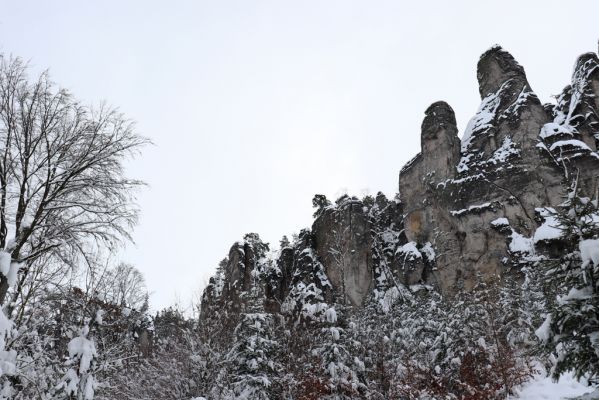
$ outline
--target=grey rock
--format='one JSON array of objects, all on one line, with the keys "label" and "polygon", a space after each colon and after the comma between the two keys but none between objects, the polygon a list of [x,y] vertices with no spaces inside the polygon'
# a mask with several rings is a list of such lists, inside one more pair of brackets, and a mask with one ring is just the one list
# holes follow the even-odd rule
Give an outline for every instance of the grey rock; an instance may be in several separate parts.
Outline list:
[{"label": "grey rock", "polygon": [[[258,285],[264,294],[264,309],[269,312],[305,312],[305,304],[340,303],[352,307],[361,307],[371,299],[379,299],[389,288],[419,284],[433,285],[446,295],[471,289],[481,281],[489,281],[507,272],[512,236],[531,237],[542,222],[535,209],[560,204],[573,178],[578,177],[579,191],[589,196],[597,196],[599,176],[599,59],[595,53],[584,54],[577,60],[571,81],[554,104],[542,104],[529,85],[524,69],[507,51],[496,45],[481,56],[476,69],[482,104],[460,139],[453,110],[446,102],[435,102],[425,111],[421,129],[421,151],[401,169],[399,176],[399,197],[390,201],[382,194],[361,200],[346,196],[332,204],[321,195],[317,203],[316,218],[311,229],[302,231],[293,244],[281,249],[279,257],[268,265],[259,264],[263,252],[255,239],[237,243],[230,250],[222,282],[212,281],[204,293],[202,310],[219,307],[238,312],[242,310],[250,292]],[[549,253],[560,244],[541,243]],[[496,225],[498,218],[507,219],[508,224]]]},{"label": "grey rock", "polygon": [[371,225],[362,203],[356,199],[348,198],[341,202],[337,208],[329,208],[315,220],[312,229],[315,239],[315,250],[323,264],[327,275],[333,286],[339,292],[342,302],[357,306],[362,305],[371,288],[372,282],[372,274],[371,251],[372,244]]}]

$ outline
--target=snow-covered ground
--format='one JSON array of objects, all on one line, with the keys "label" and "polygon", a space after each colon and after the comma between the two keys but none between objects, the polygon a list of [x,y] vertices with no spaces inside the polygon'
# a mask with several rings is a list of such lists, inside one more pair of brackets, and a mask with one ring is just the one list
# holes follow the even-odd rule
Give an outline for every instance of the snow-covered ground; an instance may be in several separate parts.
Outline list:
[{"label": "snow-covered ground", "polygon": [[509,398],[511,400],[554,400],[571,399],[584,400],[599,399],[599,389],[588,386],[584,381],[579,382],[569,373],[562,376],[558,382],[553,382],[550,377],[547,377],[543,374],[538,375],[532,380],[524,385],[515,396]]}]

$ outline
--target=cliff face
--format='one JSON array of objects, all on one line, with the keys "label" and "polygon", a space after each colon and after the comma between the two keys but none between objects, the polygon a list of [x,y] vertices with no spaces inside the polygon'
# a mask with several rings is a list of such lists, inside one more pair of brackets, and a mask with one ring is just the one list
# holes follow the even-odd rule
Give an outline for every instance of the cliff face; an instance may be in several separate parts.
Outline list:
[{"label": "cliff face", "polygon": [[567,186],[576,177],[580,191],[590,197],[596,195],[599,164],[597,145],[599,138],[599,59],[595,53],[583,54],[576,63],[571,82],[553,104],[543,105],[530,87],[523,68],[501,47],[493,47],[481,56],[477,69],[481,105],[460,139],[453,110],[446,102],[436,102],[426,109],[421,131],[421,152],[400,170],[399,195],[391,201],[381,194],[374,198],[341,197],[335,204],[320,201],[311,230],[302,231],[292,243],[283,243],[278,253],[271,256],[256,234],[233,246],[224,267],[211,282],[203,296],[203,316],[216,307],[240,311],[249,308],[250,298],[261,302],[267,311],[311,315],[325,309],[318,305],[333,302],[359,307],[372,300],[383,308],[413,284],[431,285],[448,294],[471,289],[476,283],[505,273],[511,255],[534,251],[532,243],[551,239],[535,237],[535,230],[544,223],[542,209],[562,203]]},{"label": "cliff face", "polygon": [[[576,64],[571,86],[567,86],[556,105],[543,106],[528,84],[523,68],[505,50],[495,46],[480,57],[477,74],[482,101],[479,110],[469,123],[459,143],[453,112],[446,103],[435,103],[427,111],[422,126],[421,153],[401,171],[399,182],[400,197],[405,210],[404,226],[407,240],[419,245],[429,241],[436,251],[435,266],[426,280],[446,292],[472,288],[479,280],[503,273],[505,259],[516,246],[511,243],[516,235],[530,237],[542,221],[538,209],[559,204],[563,200],[568,174],[580,173],[581,190],[591,196],[596,189],[596,179],[599,169],[595,135],[599,133],[597,122],[597,78],[599,71],[596,54],[582,55]],[[507,220],[511,229],[503,229]]]}]

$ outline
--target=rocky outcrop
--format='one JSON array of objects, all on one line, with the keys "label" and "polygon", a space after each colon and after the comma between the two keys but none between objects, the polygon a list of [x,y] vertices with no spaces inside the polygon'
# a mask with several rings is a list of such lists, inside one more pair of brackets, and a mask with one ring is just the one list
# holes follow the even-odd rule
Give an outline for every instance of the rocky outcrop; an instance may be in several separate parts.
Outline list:
[{"label": "rocky outcrop", "polygon": [[[579,175],[579,190],[591,196],[596,192],[599,169],[596,141],[599,136],[597,92],[599,71],[597,54],[592,53],[581,56],[576,64],[571,83],[559,98],[556,105],[549,107],[542,105],[530,87],[523,68],[502,48],[495,46],[483,54],[478,64],[477,74],[482,102],[478,111],[469,123],[462,137],[459,152],[459,161],[455,163],[455,146],[450,138],[455,137],[457,130],[445,128],[456,124],[450,108],[445,103],[434,103],[426,112],[421,134],[421,153],[400,171],[399,190],[405,213],[405,236],[417,249],[430,242],[435,250],[434,267],[422,280],[435,285],[448,294],[474,286],[479,280],[499,275],[505,271],[504,261],[509,254],[512,233],[530,237],[541,220],[537,215],[537,208],[560,204],[574,174]],[[502,218],[508,220],[510,228],[507,232],[493,229],[493,222]],[[432,112],[444,116],[431,119],[431,110],[439,109],[440,104],[445,112]],[[426,269],[421,266],[415,269],[425,274]],[[435,131],[444,133],[441,142]],[[411,283],[418,277],[412,276],[407,283]]]},{"label": "rocky outcrop", "polygon": [[372,243],[371,226],[368,216],[365,212],[362,202],[356,199],[347,198],[340,202],[339,206],[326,209],[315,221],[312,228],[315,239],[315,249],[317,255],[324,265],[326,273],[333,287],[337,289],[343,301],[355,306],[362,305],[371,289],[373,279],[372,258]]},{"label": "rocky outcrop", "polygon": [[266,296],[265,307],[268,311],[312,315],[323,311],[327,303],[339,303],[349,307],[360,307],[372,301],[384,304],[412,285],[432,285],[447,295],[473,288],[478,282],[492,279],[508,271],[508,261],[513,254],[531,252],[535,231],[543,221],[542,208],[560,204],[569,186],[575,179],[580,193],[596,198],[599,175],[599,59],[595,53],[584,54],[577,60],[571,82],[553,105],[542,105],[530,86],[523,67],[503,48],[496,46],[483,53],[476,69],[482,103],[459,139],[454,110],[445,102],[434,102],[425,112],[421,128],[421,152],[399,171],[399,197],[390,201],[382,194],[361,199],[345,196],[333,204],[321,196],[315,197],[316,217],[311,230],[305,230],[291,243],[286,244],[274,258],[269,259],[255,239],[236,244],[230,251],[223,283],[212,282],[204,294],[210,299],[219,298],[222,304],[239,304],[245,301],[257,277]]},{"label": "rocky outcrop", "polygon": [[[505,218],[513,231],[519,235],[530,236],[537,227],[536,208],[559,204],[567,188],[564,170],[570,168],[598,172],[597,155],[591,146],[585,155],[574,153],[562,160],[555,154],[556,144],[544,142],[551,136],[544,132],[558,124],[551,119],[565,120],[566,112],[560,109],[574,103],[565,99],[576,95],[569,94],[572,90],[567,88],[562,101],[558,102],[552,116],[540,102],[530,87],[523,68],[502,48],[495,46],[483,54],[478,64],[477,74],[482,102],[478,111],[469,123],[462,137],[457,161],[454,140],[456,136],[455,121],[450,108],[444,103],[435,103],[426,111],[421,134],[421,153],[400,172],[399,190],[403,206],[406,211],[404,224],[407,240],[414,243],[417,248],[431,242],[435,253],[434,268],[423,280],[439,287],[442,292],[454,293],[458,290],[471,288],[481,279],[490,279],[504,272],[504,261],[510,251],[510,236],[493,228],[493,221]],[[573,80],[580,89],[576,93],[587,93],[584,101],[579,101],[580,111],[569,114],[590,116],[585,118],[579,117],[581,129],[567,129],[582,138],[585,131],[593,131],[594,97],[591,91],[597,56],[593,55],[578,61]],[[431,111],[440,108],[445,112],[433,112],[443,117],[431,118]],[[584,145],[570,141],[563,144],[580,148]],[[584,187],[589,188],[594,185],[586,178]],[[430,132],[442,132],[441,139]],[[562,133],[567,128],[553,128]]]},{"label": "rocky outcrop", "polygon": [[563,170],[566,176],[570,177],[574,174],[579,175],[582,182],[581,189],[586,190],[588,195],[592,195],[596,189],[597,165],[598,158],[597,151],[597,142],[599,138],[599,59],[595,53],[587,53],[579,56],[574,69],[571,84],[565,87],[554,105],[546,107],[551,115],[551,120],[543,126],[540,133],[541,147],[557,166]]}]

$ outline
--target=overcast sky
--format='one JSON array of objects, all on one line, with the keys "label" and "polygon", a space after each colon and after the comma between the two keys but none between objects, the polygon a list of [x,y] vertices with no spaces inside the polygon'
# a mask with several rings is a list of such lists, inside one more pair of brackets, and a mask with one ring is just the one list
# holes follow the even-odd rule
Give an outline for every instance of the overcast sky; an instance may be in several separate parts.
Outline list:
[{"label": "overcast sky", "polygon": [[134,235],[136,243],[124,250],[123,259],[136,265],[145,274],[155,310],[179,300],[184,305],[201,289],[233,242],[248,232],[257,232],[271,244],[311,224],[311,199],[316,192],[334,198],[342,192],[359,195],[381,191],[391,196],[395,195],[400,167],[420,150],[420,124],[427,105],[443,99],[454,107],[461,130],[479,106],[476,66],[480,54],[497,42],[503,46],[525,67],[531,85],[544,102],[567,85],[577,55],[596,50],[599,33],[599,1],[324,1],[123,1],[54,1],[0,0],[0,52],[27,58],[36,69],[50,68],[53,79],[86,102],[108,101],[137,122],[138,131],[156,143],[128,167],[129,175],[145,180],[150,186],[138,196],[143,215]]}]

